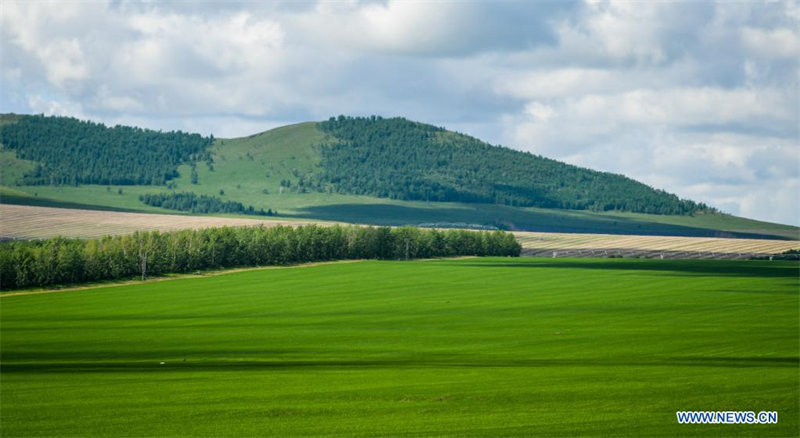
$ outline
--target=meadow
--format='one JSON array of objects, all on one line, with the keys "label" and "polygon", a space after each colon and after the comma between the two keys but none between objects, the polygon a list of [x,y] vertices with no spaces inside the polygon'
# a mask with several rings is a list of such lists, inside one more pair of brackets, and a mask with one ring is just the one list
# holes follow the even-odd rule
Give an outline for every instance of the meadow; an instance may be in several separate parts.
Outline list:
[{"label": "meadow", "polygon": [[[404,262],[370,261],[304,267],[259,269],[222,275],[34,295],[0,297],[0,392],[0,436],[434,436],[790,436],[798,434],[800,403],[800,285],[797,262],[470,258]],[[779,411],[779,423],[772,425],[679,425],[675,417],[678,410]]]}]

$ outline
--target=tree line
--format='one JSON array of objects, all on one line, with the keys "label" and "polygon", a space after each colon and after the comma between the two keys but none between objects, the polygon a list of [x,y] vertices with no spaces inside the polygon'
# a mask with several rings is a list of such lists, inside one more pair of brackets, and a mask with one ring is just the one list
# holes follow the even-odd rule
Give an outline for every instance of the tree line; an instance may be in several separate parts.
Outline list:
[{"label": "tree line", "polygon": [[651,187],[621,175],[590,170],[528,153],[488,144],[472,137],[400,118],[362,117],[340,116],[318,124],[319,128],[337,140],[318,146],[322,159],[321,180],[332,185],[337,192],[406,200],[414,200],[502,204],[514,206],[606,211],[612,210],[659,214],[690,214],[711,209],[705,205],[681,199],[674,195]]},{"label": "tree line", "polygon": [[21,116],[14,122],[0,126],[0,141],[4,147],[15,151],[19,158],[37,162],[36,167],[22,178],[21,183],[35,185],[67,185],[90,184],[117,185],[161,185],[178,176],[177,166],[185,162],[211,159],[211,155],[207,148],[213,143],[214,138],[178,131],[164,132],[124,126],[107,127],[103,124],[80,120],[68,117],[48,117],[41,115]]},{"label": "tree line", "polygon": [[139,200],[148,205],[169,209],[201,214],[210,213],[227,213],[251,215],[273,216],[278,214],[270,208],[266,211],[262,209],[257,210],[252,205],[245,207],[242,203],[235,201],[225,201],[217,197],[204,195],[199,196],[192,192],[182,192],[180,193],[170,193],[148,194],[140,195]]},{"label": "tree line", "polygon": [[13,241],[0,244],[0,284],[2,290],[138,277],[144,280],[149,276],[209,269],[288,264],[347,259],[406,259],[468,255],[481,256],[519,256],[521,247],[512,234],[499,231],[487,232],[409,228],[304,225],[296,227],[281,226],[230,227],[164,232],[153,231],[85,240],[58,238],[39,241]]}]

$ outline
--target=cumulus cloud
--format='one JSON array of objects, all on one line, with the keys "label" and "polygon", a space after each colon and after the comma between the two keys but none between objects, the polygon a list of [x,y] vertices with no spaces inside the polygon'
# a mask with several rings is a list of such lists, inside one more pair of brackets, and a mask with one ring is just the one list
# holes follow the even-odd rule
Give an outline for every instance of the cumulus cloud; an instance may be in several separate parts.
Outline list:
[{"label": "cumulus cloud", "polygon": [[406,54],[433,54],[463,49],[457,33],[458,23],[464,19],[469,20],[470,7],[461,7],[454,3],[416,2],[405,2],[393,1],[386,3],[373,3],[362,5],[351,3],[321,3],[313,15],[309,16],[304,28],[321,40],[330,38],[331,42],[347,45],[354,49],[363,48],[373,51]]},{"label": "cumulus cloud", "polygon": [[[300,31],[299,39],[312,44],[335,46],[340,49],[406,56],[444,57],[461,56],[489,51],[506,51],[552,43],[556,36],[548,21],[573,7],[569,4],[543,3],[534,8],[521,8],[517,5],[500,2],[437,2],[389,0],[385,2],[319,2],[313,9],[294,14],[291,21]],[[509,22],[520,24],[510,26]]]},{"label": "cumulus cloud", "polygon": [[56,114],[163,129],[182,129],[224,136],[246,135],[286,123],[326,118],[338,114],[402,116],[466,132],[487,140],[592,168],[626,174],[654,186],[748,217],[797,224],[800,171],[798,64],[800,57],[800,16],[796,2],[629,2],[607,1],[565,2],[429,2],[387,1],[198,3],[149,1],[27,2],[8,0],[0,9],[0,111]]},{"label": "cumulus cloud", "polygon": [[789,28],[763,29],[746,27],[741,32],[742,42],[749,55],[758,57],[765,56],[771,57],[796,59],[800,54],[800,40],[796,31]]}]

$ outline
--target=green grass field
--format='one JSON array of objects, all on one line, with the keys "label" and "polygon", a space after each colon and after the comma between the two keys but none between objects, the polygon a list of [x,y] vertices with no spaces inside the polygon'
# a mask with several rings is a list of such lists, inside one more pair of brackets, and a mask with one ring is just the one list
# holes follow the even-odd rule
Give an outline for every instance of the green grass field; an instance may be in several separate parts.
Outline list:
[{"label": "green grass field", "polygon": [[[489,258],[406,262],[375,261],[247,271],[203,278],[191,278],[69,292],[0,298],[1,436],[381,436],[576,436],[796,436],[800,406],[800,288],[797,262],[517,259]],[[779,411],[778,425],[678,425],[675,414],[679,410]]]}]

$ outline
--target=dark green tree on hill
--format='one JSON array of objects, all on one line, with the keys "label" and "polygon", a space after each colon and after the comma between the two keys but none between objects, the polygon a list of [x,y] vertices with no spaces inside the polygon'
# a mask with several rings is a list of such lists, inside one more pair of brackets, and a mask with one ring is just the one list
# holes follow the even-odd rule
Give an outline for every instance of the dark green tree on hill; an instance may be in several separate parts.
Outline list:
[{"label": "dark green tree on hill", "polygon": [[139,200],[148,205],[169,209],[203,214],[210,213],[227,213],[253,215],[272,216],[276,214],[272,209],[265,210],[261,209],[257,210],[251,205],[246,207],[241,203],[236,201],[225,201],[217,197],[202,195],[199,196],[191,192],[185,192],[181,193],[171,193],[149,194],[140,195]]},{"label": "dark green tree on hill", "polygon": [[337,140],[320,146],[323,182],[332,185],[337,192],[407,200],[505,204],[510,206],[557,208],[602,211],[614,210],[658,214],[690,214],[710,209],[705,206],[653,188],[621,175],[594,171],[508,148],[493,146],[471,137],[402,118],[360,117],[339,116],[320,123],[319,128]]},{"label": "dark green tree on hill", "polygon": [[38,116],[20,116],[16,122],[3,125],[0,129],[0,141],[4,147],[15,151],[18,157],[38,163],[37,167],[23,177],[23,183],[39,185],[73,185],[82,184],[133,185],[138,184],[161,185],[178,176],[177,166],[184,162],[210,159],[210,153],[206,150],[213,142],[214,138],[179,131],[163,132],[124,126],[107,127],[103,124],[83,121],[67,117],[49,117]]}]

